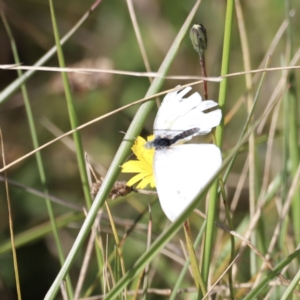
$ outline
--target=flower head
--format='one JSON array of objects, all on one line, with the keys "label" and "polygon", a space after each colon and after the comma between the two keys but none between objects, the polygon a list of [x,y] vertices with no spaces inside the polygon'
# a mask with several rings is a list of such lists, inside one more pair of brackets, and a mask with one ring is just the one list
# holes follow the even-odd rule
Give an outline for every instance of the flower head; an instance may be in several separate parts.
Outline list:
[{"label": "flower head", "polygon": [[138,182],[137,188],[144,189],[148,184],[151,187],[155,187],[155,183],[153,171],[153,166],[154,148],[149,149],[145,147],[146,143],[154,139],[154,135],[147,137],[147,141],[143,138],[139,136],[136,139],[134,144],[131,149],[136,156],[138,160],[132,160],[128,161],[122,165],[122,173],[139,173],[134,176],[127,182],[127,186],[131,186]]},{"label": "flower head", "polygon": [[203,53],[207,48],[207,38],[206,31],[205,27],[201,24],[194,24],[190,30],[190,38],[192,43],[195,50],[199,54]]}]

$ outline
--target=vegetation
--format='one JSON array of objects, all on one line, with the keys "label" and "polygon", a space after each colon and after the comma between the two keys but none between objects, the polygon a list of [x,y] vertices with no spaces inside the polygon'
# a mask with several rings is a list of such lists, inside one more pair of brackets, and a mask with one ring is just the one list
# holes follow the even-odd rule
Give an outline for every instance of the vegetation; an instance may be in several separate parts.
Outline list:
[{"label": "vegetation", "polygon": [[[12,1],[1,2],[0,127],[1,131],[0,248],[0,299],[157,299],[201,299],[206,296],[212,299],[299,299],[299,258],[300,226],[299,79],[300,38],[298,33],[300,5],[297,1],[232,1],[100,1]],[[224,163],[220,171],[183,214],[172,224],[164,216],[153,188],[147,191],[131,190],[125,184],[131,175],[120,173],[120,166],[131,157],[131,147],[136,136],[150,136],[157,108],[164,94],[177,85],[193,85],[193,90],[204,94],[200,59],[204,55],[206,66],[208,98],[218,101],[225,119],[212,135],[194,138],[194,142],[215,142],[222,150]],[[201,22],[207,30],[207,49],[197,55],[189,37],[190,27]]]}]

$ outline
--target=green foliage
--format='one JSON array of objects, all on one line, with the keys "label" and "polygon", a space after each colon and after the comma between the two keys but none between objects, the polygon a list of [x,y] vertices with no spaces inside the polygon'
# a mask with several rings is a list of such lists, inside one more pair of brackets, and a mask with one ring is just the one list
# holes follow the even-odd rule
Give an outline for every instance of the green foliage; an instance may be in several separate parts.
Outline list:
[{"label": "green foliage", "polygon": [[[140,72],[147,72],[127,5],[130,1],[96,1],[96,5],[82,1],[41,2],[11,0],[1,12],[3,33],[0,37],[2,64],[20,63],[24,66],[48,66],[80,68],[86,72],[76,73],[62,73],[37,70],[0,70],[0,121],[6,165],[71,129],[121,108],[145,96],[153,98],[107,116],[75,133],[75,144],[71,134],[6,169],[10,196],[5,193],[3,162],[1,166],[0,213],[0,298],[41,299],[47,294],[46,299],[61,299],[60,282],[66,278],[66,289],[69,299],[106,294],[106,299],[174,299],[196,298],[216,284],[212,291],[218,299],[293,299],[299,278],[299,252],[295,249],[299,243],[300,218],[299,161],[299,70],[284,70],[285,66],[299,65],[300,38],[298,33],[300,4],[296,1],[203,1],[199,7],[190,1],[134,1],[133,6],[151,70],[162,75],[202,76],[199,59],[190,41],[189,31],[193,23],[202,23],[207,30],[206,71],[208,76],[229,75],[222,83],[208,82],[208,98],[219,102],[224,114],[224,123],[215,131],[215,142],[222,147],[224,162],[219,178],[223,178],[224,190],[216,180],[207,203],[203,200],[210,186],[204,189],[179,219],[170,225],[162,212],[155,195],[134,193],[112,200],[107,197],[115,181],[129,178],[120,173],[120,165],[129,158],[133,139],[140,133],[145,136],[151,132],[156,109],[154,94],[195,80],[177,80],[158,77],[151,83],[147,77],[124,74],[90,73],[90,68]],[[90,209],[84,157],[84,152],[99,177],[106,177]],[[191,236],[195,239],[192,271],[188,272],[189,257],[193,251],[190,240],[186,245],[182,223],[189,216]],[[231,73],[260,69],[266,67],[283,69],[255,73],[230,76]],[[63,41],[58,55],[55,47],[60,37]],[[200,213],[192,212],[195,207],[208,215],[207,221]],[[203,95],[203,84],[192,87]],[[92,228],[96,230],[95,239],[89,239]],[[7,212],[8,200],[12,211],[10,216]],[[206,286],[199,290],[199,281]],[[227,269],[234,259],[233,268]],[[13,227],[9,223],[11,216]]]}]

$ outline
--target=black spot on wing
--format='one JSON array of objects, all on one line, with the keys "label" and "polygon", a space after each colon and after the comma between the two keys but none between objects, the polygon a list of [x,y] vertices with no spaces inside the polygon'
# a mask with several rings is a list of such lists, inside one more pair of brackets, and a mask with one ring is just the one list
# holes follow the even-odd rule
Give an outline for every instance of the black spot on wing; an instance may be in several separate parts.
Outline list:
[{"label": "black spot on wing", "polygon": [[155,148],[157,150],[161,150],[169,147],[173,144],[174,144],[178,141],[186,138],[193,135],[199,131],[201,129],[199,128],[193,128],[184,131],[178,134],[172,138],[164,137],[157,137],[151,142],[151,146]]}]

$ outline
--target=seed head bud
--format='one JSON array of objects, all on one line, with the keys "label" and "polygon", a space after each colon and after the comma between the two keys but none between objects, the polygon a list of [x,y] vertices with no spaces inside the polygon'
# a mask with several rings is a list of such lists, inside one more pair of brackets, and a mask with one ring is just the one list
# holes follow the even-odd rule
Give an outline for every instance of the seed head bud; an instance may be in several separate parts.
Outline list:
[{"label": "seed head bud", "polygon": [[207,38],[206,31],[205,27],[201,24],[194,24],[190,30],[190,38],[194,48],[196,52],[200,53],[198,54],[203,54],[204,50],[208,49],[207,48]]}]

